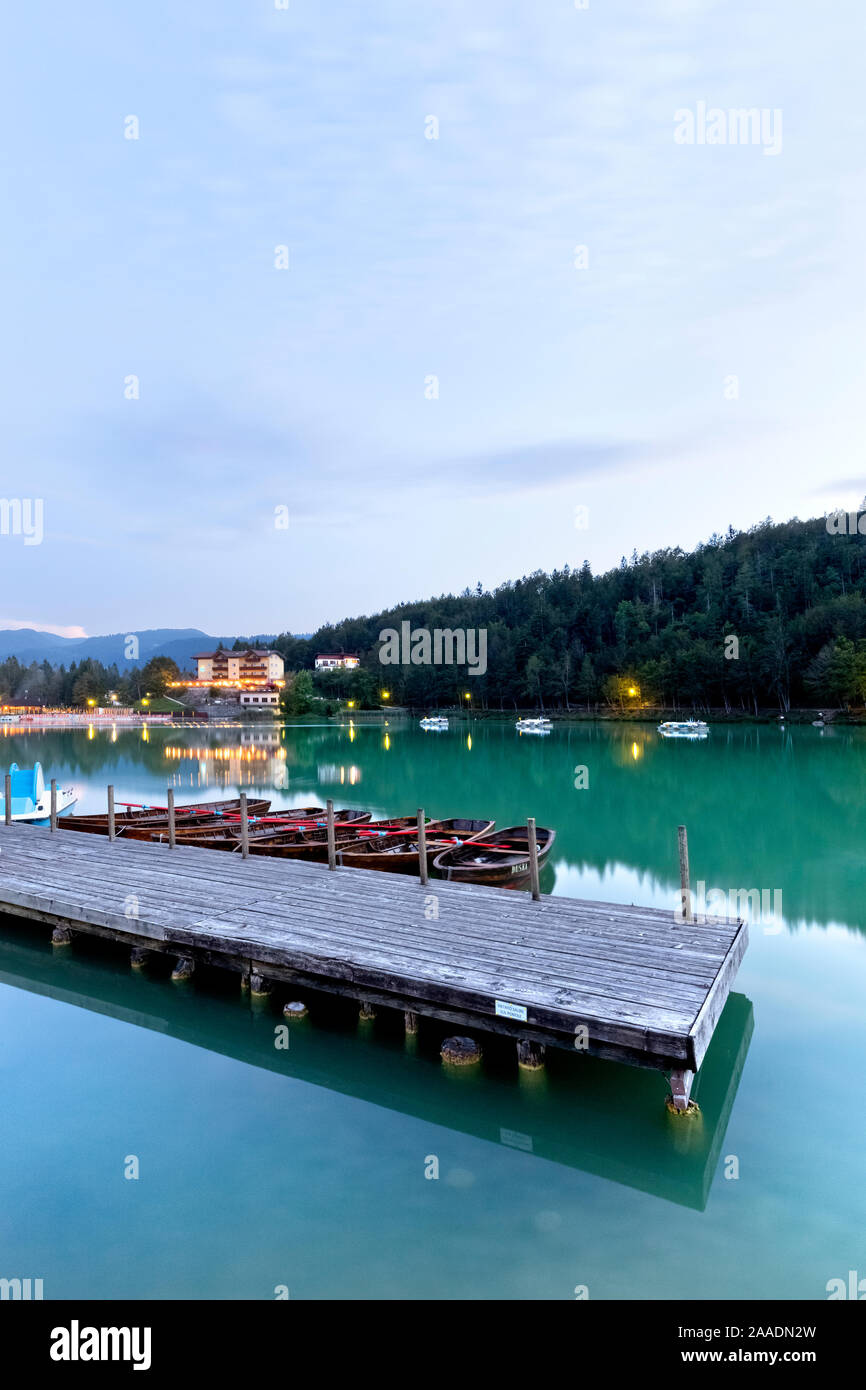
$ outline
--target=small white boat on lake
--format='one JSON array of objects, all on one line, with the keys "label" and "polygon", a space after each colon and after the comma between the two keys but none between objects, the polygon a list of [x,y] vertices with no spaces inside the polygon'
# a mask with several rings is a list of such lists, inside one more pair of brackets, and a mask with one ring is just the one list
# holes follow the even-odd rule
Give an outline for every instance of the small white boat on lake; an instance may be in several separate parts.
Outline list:
[{"label": "small white boat on lake", "polygon": [[708,726],[706,722],[698,720],[687,720],[685,721],[664,721],[658,727],[658,732],[664,737],[672,737],[697,739],[708,737]]},{"label": "small white boat on lake", "polygon": [[[46,825],[50,823],[51,803],[50,788],[46,789],[41,765],[38,761],[32,769],[20,769],[16,762],[8,769],[11,781],[11,818],[13,822]],[[57,812],[59,816],[77,802],[77,792],[73,787],[57,788]],[[0,790],[0,814],[5,819],[5,780]]]},{"label": "small white boat on lake", "polygon": [[522,733],[541,734],[549,734],[552,728],[551,721],[543,716],[538,718],[518,719],[514,727]]},{"label": "small white boat on lake", "polygon": [[446,730],[450,727],[448,717],[442,716],[434,716],[432,717],[426,717],[420,720],[420,728],[427,730]]}]

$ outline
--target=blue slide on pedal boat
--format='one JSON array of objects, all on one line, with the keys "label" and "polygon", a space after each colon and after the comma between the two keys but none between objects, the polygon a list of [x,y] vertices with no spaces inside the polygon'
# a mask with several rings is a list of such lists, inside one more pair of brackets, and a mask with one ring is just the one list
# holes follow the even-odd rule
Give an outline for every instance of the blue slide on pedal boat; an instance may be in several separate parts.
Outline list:
[{"label": "blue slide on pedal boat", "polygon": [[[45,825],[50,824],[50,790],[45,787],[42,766],[38,761],[32,769],[20,769],[16,763],[12,764],[9,770],[11,782],[11,821]],[[73,787],[57,788],[57,812],[59,816],[77,802],[77,793]],[[0,817],[5,818],[5,779],[0,789]]]}]

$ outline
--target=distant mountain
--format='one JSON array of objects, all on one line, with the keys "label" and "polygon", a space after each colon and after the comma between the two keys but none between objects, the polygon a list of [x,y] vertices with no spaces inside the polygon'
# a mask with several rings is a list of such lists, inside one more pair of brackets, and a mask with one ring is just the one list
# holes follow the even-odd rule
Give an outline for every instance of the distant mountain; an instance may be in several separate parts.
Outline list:
[{"label": "distant mountain", "polygon": [[[192,669],[192,656],[196,651],[214,649],[219,642],[230,649],[238,639],[234,636],[215,637],[193,628],[167,628],[80,638],[68,638],[31,629],[0,630],[0,661],[14,656],[24,664],[47,661],[53,666],[67,666],[91,657],[108,666],[116,664],[121,671],[143,665],[154,656],[170,656],[181,669]],[[138,659],[131,658],[126,655],[131,635],[138,639]],[[270,645],[274,640],[274,635],[259,635],[248,639],[255,645]]]}]

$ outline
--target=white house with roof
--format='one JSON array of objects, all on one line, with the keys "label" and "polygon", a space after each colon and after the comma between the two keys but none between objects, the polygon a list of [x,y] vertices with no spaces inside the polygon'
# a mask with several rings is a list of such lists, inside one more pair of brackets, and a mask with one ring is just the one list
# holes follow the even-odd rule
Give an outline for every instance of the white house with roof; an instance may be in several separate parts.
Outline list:
[{"label": "white house with roof", "polygon": [[315,658],[315,670],[333,670],[342,669],[353,670],[359,668],[360,660],[357,655],[347,654],[318,654]]}]

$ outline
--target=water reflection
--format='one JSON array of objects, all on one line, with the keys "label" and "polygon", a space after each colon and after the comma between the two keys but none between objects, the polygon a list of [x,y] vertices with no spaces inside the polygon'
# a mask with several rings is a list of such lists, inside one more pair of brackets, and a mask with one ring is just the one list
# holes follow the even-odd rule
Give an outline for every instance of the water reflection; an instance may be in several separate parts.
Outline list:
[{"label": "water reflection", "polygon": [[390,814],[412,814],[421,805],[433,816],[485,816],[503,827],[525,822],[527,815],[557,830],[554,859],[545,879],[552,892],[674,907],[678,885],[676,826],[688,825],[692,880],[717,891],[779,895],[788,930],[802,923],[843,924],[862,931],[861,852],[866,836],[866,729],[714,725],[705,741],[663,740],[652,725],[597,723],[558,725],[546,740],[520,738],[510,721],[456,720],[432,741],[412,721],[389,718],[388,725],[361,722],[135,730],[116,728],[3,730],[3,761],[29,767],[38,757],[47,776],[82,787],[79,810],[103,809],[109,781],[120,799],[161,804],[168,785],[184,790],[187,799],[247,789],[270,795],[276,807],[319,802],[327,787],[338,786],[347,802]]},{"label": "water reflection", "polygon": [[696,1121],[670,1118],[662,1104],[666,1088],[662,1074],[551,1049],[543,1075],[521,1075],[514,1063],[513,1043],[487,1036],[482,1072],[454,1079],[439,1063],[438,1047],[448,1025],[423,1019],[419,1037],[407,1048],[401,1013],[380,1013],[375,1024],[358,1031],[356,1004],[305,991],[312,1018],[293,1030],[288,1050],[276,1050],[273,1035],[283,997],[257,1012],[240,1002],[235,977],[197,975],[195,985],[178,991],[161,966],[144,975],[128,970],[128,955],[101,943],[80,941],[73,952],[51,953],[47,932],[0,918],[0,982],[164,1033],[213,1052],[375,1104],[542,1159],[600,1176],[686,1207],[704,1210],[753,1032],[753,1005],[741,994],[730,995],[692,1092],[702,1112]]}]

